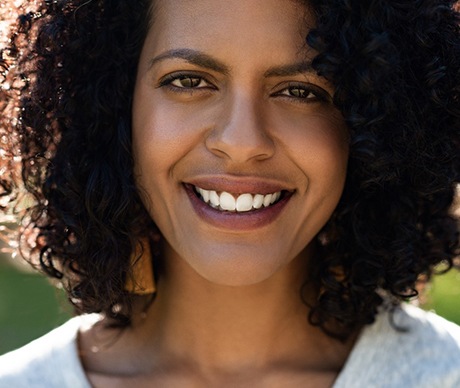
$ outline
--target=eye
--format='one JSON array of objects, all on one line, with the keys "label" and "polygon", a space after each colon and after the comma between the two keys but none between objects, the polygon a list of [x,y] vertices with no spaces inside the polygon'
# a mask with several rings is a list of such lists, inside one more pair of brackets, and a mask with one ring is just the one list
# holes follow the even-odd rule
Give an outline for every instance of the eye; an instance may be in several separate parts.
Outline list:
[{"label": "eye", "polygon": [[315,98],[316,96],[314,93],[304,88],[298,87],[289,87],[281,92],[280,94],[303,99],[311,98]]},{"label": "eye", "polygon": [[195,74],[173,73],[162,78],[159,83],[159,87],[168,87],[170,90],[179,92],[184,91],[191,91],[199,89],[215,89],[214,85],[209,82],[204,78]]},{"label": "eye", "polygon": [[197,88],[204,87],[208,86],[208,84],[203,78],[190,76],[181,76],[176,78],[170,82],[170,85],[180,88]]},{"label": "eye", "polygon": [[297,101],[307,103],[307,102],[324,101],[331,101],[331,97],[328,92],[321,88],[315,85],[309,84],[303,84],[294,83],[274,94],[277,96],[286,97],[292,99],[297,102]]}]

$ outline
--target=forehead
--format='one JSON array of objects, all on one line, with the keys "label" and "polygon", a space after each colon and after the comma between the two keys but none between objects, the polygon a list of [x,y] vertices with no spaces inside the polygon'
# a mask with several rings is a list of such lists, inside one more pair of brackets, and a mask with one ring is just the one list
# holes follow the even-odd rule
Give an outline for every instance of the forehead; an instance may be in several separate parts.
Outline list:
[{"label": "forehead", "polygon": [[242,53],[256,50],[262,52],[269,50],[274,53],[291,51],[290,55],[293,56],[306,47],[305,38],[308,32],[314,25],[314,20],[309,8],[299,0],[156,0],[154,4],[152,25],[147,38],[147,45],[159,51],[164,51],[184,47],[192,48],[203,51],[216,50],[235,50]]}]

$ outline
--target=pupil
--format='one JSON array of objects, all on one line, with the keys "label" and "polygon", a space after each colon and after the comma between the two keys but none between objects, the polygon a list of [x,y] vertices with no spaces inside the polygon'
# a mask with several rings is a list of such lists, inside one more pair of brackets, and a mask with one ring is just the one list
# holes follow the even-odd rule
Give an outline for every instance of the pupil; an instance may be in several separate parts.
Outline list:
[{"label": "pupil", "polygon": [[190,88],[198,86],[200,83],[200,78],[197,78],[185,77],[181,79],[181,83],[183,87]]},{"label": "pupil", "polygon": [[296,97],[303,98],[304,98],[308,95],[306,95],[306,90],[298,88],[291,88],[291,94]]}]

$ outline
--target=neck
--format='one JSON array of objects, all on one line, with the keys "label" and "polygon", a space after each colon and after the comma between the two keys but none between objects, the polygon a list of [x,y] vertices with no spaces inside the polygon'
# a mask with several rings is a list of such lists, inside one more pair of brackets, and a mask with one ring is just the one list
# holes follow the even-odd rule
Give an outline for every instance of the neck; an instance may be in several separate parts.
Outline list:
[{"label": "neck", "polygon": [[[181,375],[188,383],[195,381],[197,386],[222,386],[222,381],[234,386],[242,386],[240,378],[254,386],[286,386],[286,381],[291,381],[293,386],[330,386],[343,366],[354,343],[355,336],[346,344],[339,343],[308,323],[308,307],[301,301],[300,290],[305,279],[307,258],[305,252],[269,279],[251,286],[235,287],[218,285],[205,280],[179,258],[171,256],[158,284],[156,299],[144,315],[140,313],[145,303],[134,306],[133,325],[122,332],[109,330],[103,325],[97,325],[80,335],[79,342],[82,361],[90,377],[113,376],[144,376],[150,380],[170,376],[174,381]],[[94,345],[101,345],[101,351],[95,353],[91,351]],[[159,386],[167,386],[166,380],[158,382]],[[315,293],[311,291],[309,297],[314,299]]]},{"label": "neck", "polygon": [[301,300],[300,291],[307,272],[305,252],[271,278],[254,285],[236,287],[213,284],[201,277],[178,257],[168,257],[168,267],[158,286],[157,298],[149,310],[146,318],[135,324],[137,332],[149,349],[162,349],[173,357],[185,360],[191,360],[202,368],[230,371],[262,369],[297,360],[304,365],[324,367],[326,359],[331,368],[340,367],[343,362],[342,355],[336,351],[339,344],[308,323],[308,308]]}]

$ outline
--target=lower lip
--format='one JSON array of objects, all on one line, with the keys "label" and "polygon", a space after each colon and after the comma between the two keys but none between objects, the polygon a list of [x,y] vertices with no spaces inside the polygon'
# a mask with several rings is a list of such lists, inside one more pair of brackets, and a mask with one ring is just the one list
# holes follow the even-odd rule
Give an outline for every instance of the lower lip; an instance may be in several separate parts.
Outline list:
[{"label": "lower lip", "polygon": [[200,218],[211,225],[221,229],[236,231],[245,231],[260,228],[268,225],[275,221],[291,198],[292,194],[285,195],[280,201],[275,204],[268,207],[246,212],[237,213],[235,212],[225,212],[217,210],[213,208],[198,198],[192,186],[185,183],[184,187],[194,209]]}]

